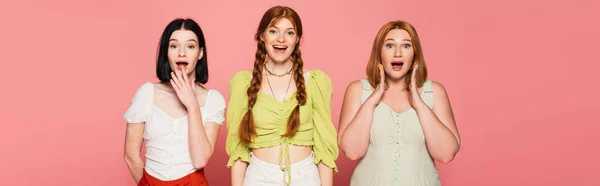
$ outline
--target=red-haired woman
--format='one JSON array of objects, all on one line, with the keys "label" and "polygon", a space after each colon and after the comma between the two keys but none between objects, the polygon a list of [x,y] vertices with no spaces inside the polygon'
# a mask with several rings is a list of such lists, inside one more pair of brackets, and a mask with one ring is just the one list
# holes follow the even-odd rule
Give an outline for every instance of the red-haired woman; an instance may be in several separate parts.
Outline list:
[{"label": "red-haired woman", "polygon": [[232,185],[258,185],[262,186],[277,185],[301,185],[305,186],[332,185],[333,172],[337,171],[335,163],[338,153],[335,128],[331,120],[331,108],[332,86],[329,77],[321,71],[304,69],[299,44],[303,33],[301,21],[297,13],[289,7],[276,6],[271,8],[263,15],[255,36],[257,47],[253,70],[237,72],[230,82],[230,100],[227,113],[228,129],[226,149],[230,158],[227,166],[231,168]]},{"label": "red-haired woman", "polygon": [[434,160],[445,163],[451,162],[460,147],[460,139],[447,93],[441,84],[427,79],[427,71],[419,38],[413,26],[403,21],[394,21],[386,24],[381,28],[375,39],[367,67],[367,78],[351,83],[347,88],[340,117],[339,140],[340,148],[349,159],[360,160],[351,179],[351,186],[382,186],[417,185],[432,186],[440,184]]}]

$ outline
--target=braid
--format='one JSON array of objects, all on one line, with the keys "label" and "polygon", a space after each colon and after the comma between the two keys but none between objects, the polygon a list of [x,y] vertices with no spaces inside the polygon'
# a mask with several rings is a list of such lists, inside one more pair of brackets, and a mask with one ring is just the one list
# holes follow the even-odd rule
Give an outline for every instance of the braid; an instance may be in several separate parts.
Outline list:
[{"label": "braid", "polygon": [[293,136],[297,131],[299,127],[300,123],[300,105],[305,105],[306,101],[305,80],[303,76],[303,61],[301,57],[301,53],[297,45],[292,55],[294,62],[294,66],[295,72],[293,74],[297,90],[296,91],[296,99],[298,103],[292,112],[288,121],[288,128],[287,132],[282,136]]},{"label": "braid", "polygon": [[264,66],[266,51],[265,47],[260,40],[257,44],[257,50],[255,55],[255,59],[254,66],[252,73],[252,78],[250,87],[247,89],[248,103],[248,110],[244,116],[241,122],[239,132],[240,130],[240,138],[243,142],[247,143],[251,143],[253,135],[256,135],[252,110],[257,100],[257,95],[260,89],[262,82],[262,70]]}]

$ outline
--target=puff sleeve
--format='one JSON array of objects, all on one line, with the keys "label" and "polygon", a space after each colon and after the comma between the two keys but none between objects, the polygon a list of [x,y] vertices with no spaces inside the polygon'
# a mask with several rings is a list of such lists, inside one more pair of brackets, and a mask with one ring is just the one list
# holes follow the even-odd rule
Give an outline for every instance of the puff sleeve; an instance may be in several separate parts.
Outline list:
[{"label": "puff sleeve", "polygon": [[239,128],[241,120],[248,109],[248,97],[246,93],[250,83],[250,72],[246,71],[241,71],[236,73],[230,81],[229,94],[230,98],[227,113],[227,126],[226,151],[229,157],[227,167],[230,168],[238,159],[245,162],[249,162],[250,154],[250,149],[248,145],[241,141],[239,134]]},{"label": "puff sleeve", "polygon": [[211,90],[211,94],[209,96],[204,109],[202,115],[203,123],[212,122],[214,122],[220,125],[222,125],[224,121],[224,117],[226,105],[225,101],[223,97],[219,91],[215,90]]},{"label": "puff sleeve", "polygon": [[324,72],[315,70],[311,72],[309,83],[310,96],[312,97],[313,106],[314,140],[314,145],[313,149],[315,153],[314,163],[317,164],[321,162],[334,170],[334,172],[338,172],[338,170],[335,161],[338,157],[339,151],[337,143],[337,132],[332,122],[331,113],[331,104],[333,92],[332,84],[330,79]]},{"label": "puff sleeve", "polygon": [[151,105],[153,97],[154,90],[154,86],[151,82],[147,82],[140,86],[137,90],[131,101],[130,105],[124,114],[123,119],[128,123],[141,123],[146,122],[146,116]]}]

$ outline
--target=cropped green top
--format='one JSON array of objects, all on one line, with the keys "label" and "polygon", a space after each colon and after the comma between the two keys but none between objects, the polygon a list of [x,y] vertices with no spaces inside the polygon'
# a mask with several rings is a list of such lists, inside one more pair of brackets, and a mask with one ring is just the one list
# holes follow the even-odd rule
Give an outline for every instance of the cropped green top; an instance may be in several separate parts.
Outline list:
[{"label": "cropped green top", "polygon": [[[338,172],[335,162],[338,156],[337,134],[331,118],[331,102],[333,91],[331,80],[324,72],[317,70],[312,70],[306,82],[307,102],[300,107],[300,125],[295,135],[290,137],[283,137],[287,130],[287,122],[293,110],[298,103],[294,94],[281,103],[271,96],[258,91],[256,105],[252,108],[257,136],[252,137],[252,143],[247,144],[241,141],[239,135],[239,126],[244,115],[248,109],[248,101],[247,90],[250,86],[251,72],[247,71],[239,71],[231,78],[229,91],[230,99],[227,111],[227,128],[226,151],[230,158],[226,167],[231,167],[237,159],[245,162],[249,162],[251,148],[263,148],[281,145],[280,164],[285,172],[289,173],[289,145],[308,146],[313,146],[315,164],[322,163],[334,169],[334,172]],[[285,163],[281,162],[281,158],[285,158]]]}]

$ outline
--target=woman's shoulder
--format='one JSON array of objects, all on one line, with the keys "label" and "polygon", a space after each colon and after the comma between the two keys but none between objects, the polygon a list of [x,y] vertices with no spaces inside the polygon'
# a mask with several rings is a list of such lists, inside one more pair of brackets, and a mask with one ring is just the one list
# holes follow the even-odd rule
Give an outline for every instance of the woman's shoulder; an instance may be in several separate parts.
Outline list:
[{"label": "woman's shoulder", "polygon": [[220,91],[216,89],[207,89],[207,97],[211,97],[209,98],[219,100],[224,100],[224,98]]},{"label": "woman's shoulder", "polygon": [[[440,95],[447,95],[445,87],[439,82],[433,80],[427,79],[425,82],[423,87],[425,88],[426,87],[435,94]],[[427,85],[428,84],[430,85]]]},{"label": "woman's shoulder", "polygon": [[232,80],[243,79],[247,79],[251,78],[251,71],[249,70],[241,70],[239,71],[238,71],[233,75]]},{"label": "woman's shoulder", "polygon": [[154,83],[148,81],[143,83],[137,88],[135,95],[138,97],[142,96],[143,97],[150,96],[153,94],[155,85]]},{"label": "woman's shoulder", "polygon": [[330,78],[324,71],[315,69],[314,70],[310,70],[306,69],[303,71],[305,72],[305,76],[308,75],[309,77],[309,82],[311,82],[317,84],[331,84],[331,80]]},{"label": "woman's shoulder", "polygon": [[252,77],[251,71],[247,70],[241,70],[234,73],[234,74],[230,80],[230,86],[235,86],[239,84],[247,84],[251,81],[250,80]]}]

